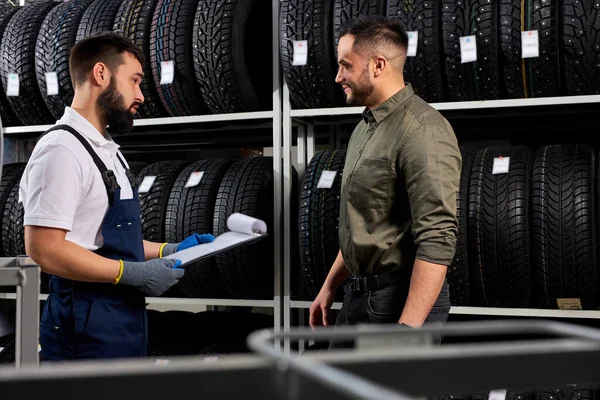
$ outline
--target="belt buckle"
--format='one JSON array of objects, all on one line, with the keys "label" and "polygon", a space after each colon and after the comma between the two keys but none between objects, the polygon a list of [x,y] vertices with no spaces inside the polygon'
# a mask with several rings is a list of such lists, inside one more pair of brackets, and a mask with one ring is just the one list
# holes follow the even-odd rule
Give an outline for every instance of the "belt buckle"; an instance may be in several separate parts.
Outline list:
[{"label": "belt buckle", "polygon": [[350,291],[353,292],[357,292],[361,291],[361,278],[354,277],[350,277],[349,279],[349,283]]}]

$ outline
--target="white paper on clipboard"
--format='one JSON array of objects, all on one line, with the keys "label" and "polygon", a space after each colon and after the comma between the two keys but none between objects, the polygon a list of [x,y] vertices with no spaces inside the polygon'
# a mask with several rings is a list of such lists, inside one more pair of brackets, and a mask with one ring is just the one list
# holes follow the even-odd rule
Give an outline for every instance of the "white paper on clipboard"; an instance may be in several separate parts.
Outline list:
[{"label": "white paper on clipboard", "polygon": [[213,256],[218,253],[243,244],[249,244],[259,240],[267,236],[267,226],[264,221],[239,213],[234,213],[227,219],[227,226],[230,231],[215,237],[213,242],[202,244],[183,250],[174,253],[162,258],[171,259],[175,259],[181,261],[181,267],[189,263],[202,260]]}]

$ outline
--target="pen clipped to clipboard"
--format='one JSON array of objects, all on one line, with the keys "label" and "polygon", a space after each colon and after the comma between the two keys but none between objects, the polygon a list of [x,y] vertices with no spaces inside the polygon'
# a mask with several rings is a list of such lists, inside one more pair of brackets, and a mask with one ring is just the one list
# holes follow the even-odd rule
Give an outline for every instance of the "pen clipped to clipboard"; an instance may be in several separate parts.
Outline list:
[{"label": "pen clipped to clipboard", "polygon": [[238,246],[250,244],[262,239],[267,236],[267,226],[264,221],[239,213],[233,213],[227,220],[227,227],[230,231],[215,237],[213,242],[198,245],[172,254],[163,258],[181,260],[181,267],[189,263],[203,260],[222,252]]}]

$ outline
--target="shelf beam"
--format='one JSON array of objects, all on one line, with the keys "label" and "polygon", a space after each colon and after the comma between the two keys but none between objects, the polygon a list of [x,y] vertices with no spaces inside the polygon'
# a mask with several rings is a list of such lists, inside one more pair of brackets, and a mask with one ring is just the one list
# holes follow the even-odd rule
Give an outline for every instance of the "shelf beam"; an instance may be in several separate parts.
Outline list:
[{"label": "shelf beam", "polygon": [[[452,307],[449,314],[462,315],[500,316],[523,317],[529,317],[533,318],[540,317],[563,318],[596,319],[600,319],[600,311],[592,310],[567,310],[545,309],[521,308],[503,308],[481,307]],[[308,301],[291,301],[291,308],[300,309],[310,309],[312,302]],[[342,304],[341,302],[334,302],[331,309],[339,310]]]},{"label": "shelf beam", "polygon": [[[430,103],[431,106],[440,111],[459,110],[467,110],[497,108],[522,107],[543,106],[549,106],[575,104],[600,103],[600,95],[589,95],[585,96],[573,96],[555,97],[499,100],[471,101],[457,102]],[[365,107],[336,107],[332,108],[304,109],[291,110],[290,115],[294,118],[300,118],[330,116],[334,117],[337,116],[360,115],[363,111]]]},{"label": "shelf beam", "polygon": [[[273,119],[274,115],[273,111],[262,111],[260,112],[232,113],[177,117],[156,118],[138,119],[134,120],[134,127],[151,127],[179,125],[186,124],[216,123],[220,122],[225,123],[229,123],[235,121],[269,120]],[[52,123],[51,125],[40,125],[22,126],[8,127],[4,128],[4,133],[10,135],[22,133],[27,133],[44,132],[54,126]]]},{"label": "shelf beam", "polygon": [[[275,304],[274,300],[230,299],[215,299],[193,298],[146,297],[146,302],[150,305],[161,305],[184,306],[239,306],[250,307],[273,308]],[[0,293],[0,299],[16,299],[16,293]],[[39,294],[39,300],[45,301],[49,295],[46,294]]]}]

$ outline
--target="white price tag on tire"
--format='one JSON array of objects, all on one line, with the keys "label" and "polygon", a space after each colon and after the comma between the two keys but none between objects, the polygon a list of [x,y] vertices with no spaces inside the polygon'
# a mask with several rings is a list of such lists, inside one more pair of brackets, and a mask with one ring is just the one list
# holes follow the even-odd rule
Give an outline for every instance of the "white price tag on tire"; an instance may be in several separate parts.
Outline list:
[{"label": "white price tag on tire", "polygon": [[305,40],[301,41],[293,41],[293,55],[292,66],[303,66],[307,64],[308,50],[308,42]]},{"label": "white price tag on tire", "polygon": [[193,172],[191,173],[187,182],[184,187],[187,188],[193,187],[197,186],[200,182],[204,174],[204,171],[200,171],[198,172]]},{"label": "white price tag on tire", "polygon": [[55,72],[46,72],[45,75],[46,83],[47,95],[50,96],[58,95],[59,93],[59,89],[57,73]]},{"label": "white price tag on tire", "polygon": [[335,178],[337,174],[337,171],[325,171],[327,170],[323,171],[320,177],[319,181],[317,185],[317,188],[322,189],[330,189],[332,186],[334,182]]},{"label": "white price tag on tire", "polygon": [[532,58],[539,57],[539,37],[537,29],[532,31],[527,31],[521,32],[522,56],[522,58]]},{"label": "white price tag on tire", "polygon": [[507,391],[506,389],[502,389],[500,390],[491,390],[489,395],[488,400],[506,400]]},{"label": "white price tag on tire", "polygon": [[461,63],[467,63],[477,61],[477,53],[476,36],[470,36],[460,37]]},{"label": "white price tag on tire", "polygon": [[494,158],[493,165],[492,175],[498,174],[502,174],[510,172],[509,171],[510,157],[500,157],[498,158]]},{"label": "white price tag on tire", "polygon": [[414,57],[417,55],[418,39],[418,31],[409,31],[408,33],[407,31],[408,37],[408,42],[407,57]]},{"label": "white price tag on tire", "polygon": [[148,193],[151,188],[156,178],[156,176],[145,176],[142,182],[139,187],[138,192],[141,193]]},{"label": "white price tag on tire", "polygon": [[161,77],[160,84],[163,85],[168,84],[172,84],[174,80],[174,61],[162,61],[161,64]]},{"label": "white price tag on tire", "polygon": [[19,82],[19,75],[15,73],[8,73],[6,97],[7,96],[19,96],[20,85]]}]

